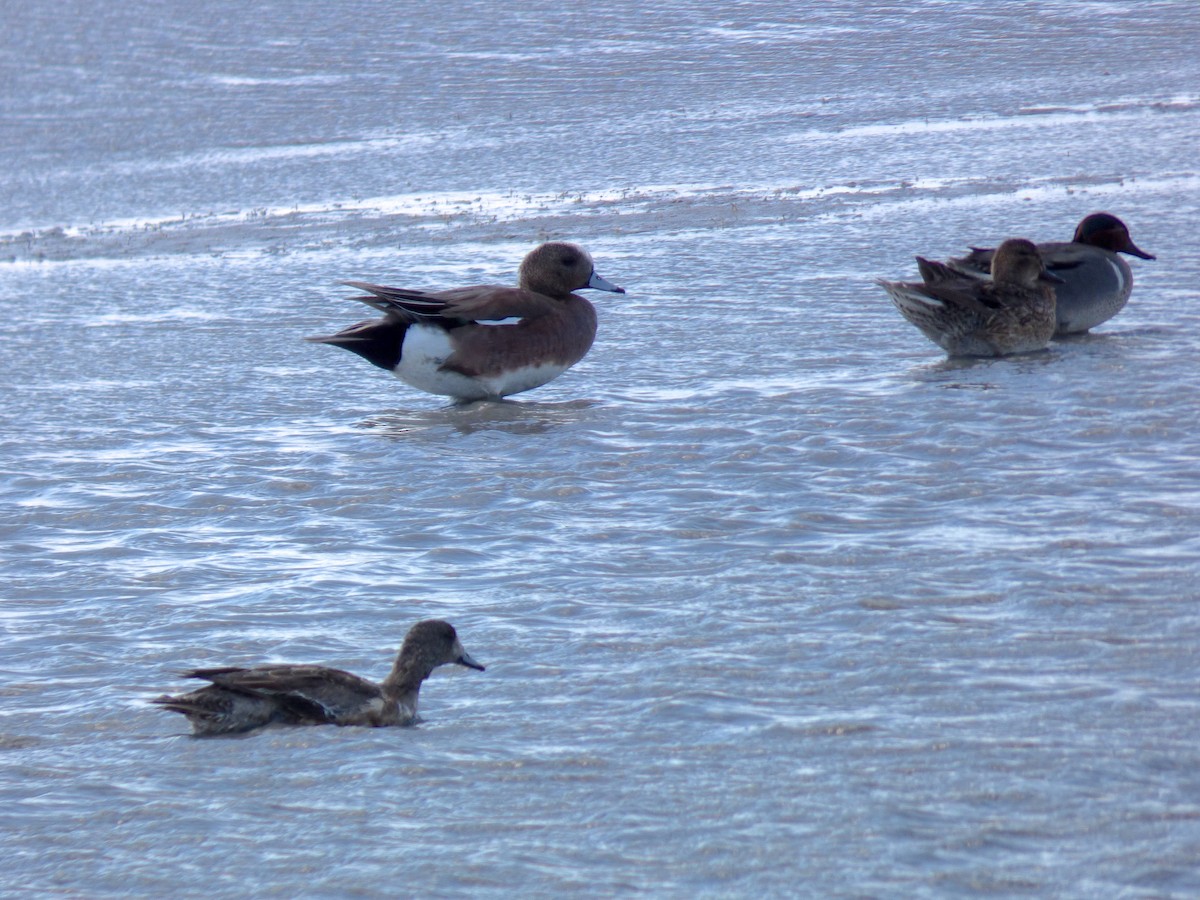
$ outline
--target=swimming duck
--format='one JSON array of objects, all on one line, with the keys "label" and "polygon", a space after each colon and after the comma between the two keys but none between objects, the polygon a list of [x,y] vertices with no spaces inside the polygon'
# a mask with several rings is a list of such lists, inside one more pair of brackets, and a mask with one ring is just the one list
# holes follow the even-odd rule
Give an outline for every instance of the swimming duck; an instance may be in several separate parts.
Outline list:
[{"label": "swimming duck", "polygon": [[[1048,270],[1062,279],[1062,284],[1056,287],[1057,315],[1056,335],[1082,333],[1116,315],[1127,304],[1133,285],[1133,276],[1129,265],[1118,253],[1124,253],[1147,260],[1157,259],[1154,255],[1144,252],[1133,243],[1126,225],[1119,218],[1107,213],[1094,213],[1084,218],[1077,227],[1071,242],[1042,243],[1037,245]],[[948,260],[948,266],[966,274],[983,277],[989,273],[993,250],[974,248],[968,256]]]},{"label": "swimming duck", "polygon": [[591,257],[582,247],[566,242],[548,242],[530,251],[519,267],[519,287],[485,285],[430,292],[357,282],[345,283],[367,294],[353,298],[385,313],[383,318],[357,324],[330,336],[311,337],[307,340],[344,347],[422,391],[463,400],[496,399],[546,384],[584,357],[593,343],[598,323],[593,305],[572,291],[589,288],[617,293],[626,292],[597,274]]},{"label": "swimming duck", "polygon": [[197,736],[245,732],[274,722],[294,725],[387,726],[411,724],[416,717],[420,685],[438,666],[453,663],[481,671],[485,669],[464,650],[452,625],[441,620],[418,621],[408,632],[390,674],[379,685],[345,671],[317,665],[269,664],[249,668],[231,667],[190,670],[182,675],[212,682],[207,686],[183,695],[163,695],[150,702],[186,716]]},{"label": "swimming duck", "polygon": [[995,356],[1034,351],[1045,347],[1055,331],[1055,295],[1051,284],[1062,280],[1047,271],[1035,245],[1024,238],[1004,241],[992,256],[991,267],[992,281],[986,281],[959,273],[943,264],[916,257],[923,283],[875,282],[886,290],[901,314],[952,356]]}]

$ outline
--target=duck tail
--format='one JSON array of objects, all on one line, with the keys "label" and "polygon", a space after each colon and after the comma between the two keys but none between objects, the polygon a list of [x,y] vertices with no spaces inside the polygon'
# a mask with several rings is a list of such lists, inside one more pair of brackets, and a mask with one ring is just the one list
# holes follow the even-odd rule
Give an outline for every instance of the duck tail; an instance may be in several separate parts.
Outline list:
[{"label": "duck tail", "polygon": [[358,323],[331,335],[306,337],[307,341],[340,347],[358,355],[377,367],[390,371],[400,362],[402,344],[409,324],[393,318],[387,318],[380,320],[371,320]]},{"label": "duck tail", "polygon": [[148,701],[149,703],[170,711],[179,713],[188,716],[201,716],[209,712],[184,696],[174,696],[165,694]]}]

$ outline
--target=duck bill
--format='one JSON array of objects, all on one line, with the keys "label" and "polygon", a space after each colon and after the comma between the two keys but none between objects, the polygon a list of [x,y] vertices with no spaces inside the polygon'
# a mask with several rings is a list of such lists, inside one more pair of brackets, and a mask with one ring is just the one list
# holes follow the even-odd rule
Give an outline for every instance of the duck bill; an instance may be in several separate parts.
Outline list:
[{"label": "duck bill", "polygon": [[593,270],[588,282],[584,287],[594,289],[616,293],[625,293],[625,289],[610,282]]},{"label": "duck bill", "polygon": [[472,658],[460,645],[456,648],[459,652],[454,663],[480,671],[485,671],[485,667]]},{"label": "duck bill", "polygon": [[1127,236],[1124,247],[1119,248],[1121,252],[1146,260],[1156,260],[1156,256],[1141,250]]}]

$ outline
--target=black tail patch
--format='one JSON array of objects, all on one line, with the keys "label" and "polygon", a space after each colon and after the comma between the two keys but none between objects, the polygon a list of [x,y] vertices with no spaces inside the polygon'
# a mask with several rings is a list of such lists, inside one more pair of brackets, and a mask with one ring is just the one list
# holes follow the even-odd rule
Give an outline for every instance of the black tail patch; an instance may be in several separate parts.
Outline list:
[{"label": "black tail patch", "polygon": [[308,337],[308,341],[333,345],[353,352],[379,368],[392,371],[400,361],[402,347],[408,324],[391,318],[358,323],[330,336]]}]

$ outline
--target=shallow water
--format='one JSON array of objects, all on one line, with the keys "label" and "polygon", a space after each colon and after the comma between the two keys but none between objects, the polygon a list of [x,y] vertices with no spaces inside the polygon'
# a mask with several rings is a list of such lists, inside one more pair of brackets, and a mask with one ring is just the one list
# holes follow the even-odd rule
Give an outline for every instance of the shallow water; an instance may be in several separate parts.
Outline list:
[{"label": "shallow water", "polygon": [[[1013,11],[990,4],[609,4],[603,14],[543,3],[454,5],[397,16],[372,3],[199,5],[167,18],[154,3],[10,10],[4,33],[0,190],[0,363],[4,368],[0,772],[7,893],[336,896],[535,894],[1188,897],[1200,893],[1200,705],[1195,662],[1200,551],[1197,189],[1200,185],[1200,23],[1190,3],[1103,4],[1065,1]],[[523,253],[544,238],[579,240],[627,296],[596,295],[601,334],[587,359],[552,384],[504,403],[445,406],[345,353],[300,341],[364,317],[336,282],[347,277],[426,287],[510,280]],[[1094,333],[1009,361],[950,362],[897,314],[871,279],[911,274],[913,253],[942,257],[1013,235],[1063,240],[1086,212],[1117,213],[1157,262],[1136,261],[1132,303]],[[487,672],[439,670],[423,690],[423,724],[409,729],[275,729],[237,739],[191,740],[184,723],[145,704],[193,665],[313,660],[382,678],[408,625],[432,615],[451,620]]]}]

